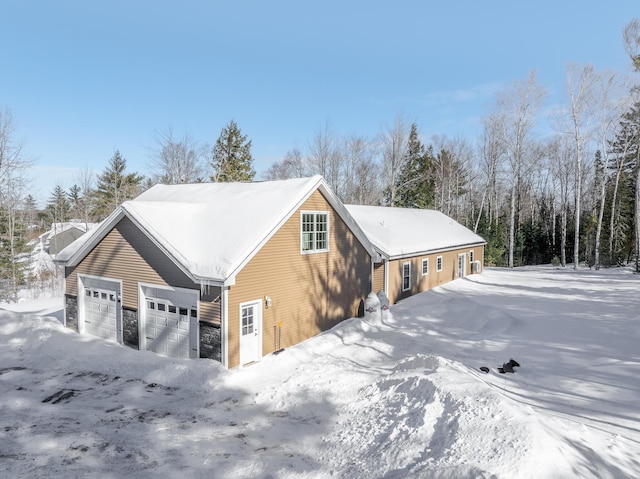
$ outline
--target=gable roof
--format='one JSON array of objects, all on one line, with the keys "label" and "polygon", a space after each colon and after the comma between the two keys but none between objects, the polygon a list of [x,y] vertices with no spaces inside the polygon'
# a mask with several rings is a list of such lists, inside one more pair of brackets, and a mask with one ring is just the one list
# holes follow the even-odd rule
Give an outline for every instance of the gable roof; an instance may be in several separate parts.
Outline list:
[{"label": "gable roof", "polygon": [[434,210],[376,206],[346,205],[347,209],[367,235],[376,248],[383,254],[390,259],[406,257],[469,246],[481,245],[486,243],[484,239],[467,228],[441,212]]},{"label": "gable roof", "polygon": [[58,254],[55,262],[69,266],[77,265],[91,250],[125,215],[141,230],[195,282],[228,285],[235,283],[235,275],[314,191],[320,190],[331,205],[373,257],[377,255],[371,243],[341,203],[330,190],[321,175],[307,178],[246,183],[212,183],[173,185],[156,185],[133,200],[124,203],[91,234],[82,237]]}]

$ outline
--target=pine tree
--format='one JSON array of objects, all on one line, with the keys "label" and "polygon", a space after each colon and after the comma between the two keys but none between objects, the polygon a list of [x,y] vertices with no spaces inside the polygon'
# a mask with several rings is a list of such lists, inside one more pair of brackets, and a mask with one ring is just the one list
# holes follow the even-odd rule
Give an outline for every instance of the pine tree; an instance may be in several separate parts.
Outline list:
[{"label": "pine tree", "polygon": [[61,223],[70,219],[70,205],[65,191],[60,185],[56,185],[49,198],[46,209],[48,219],[52,223]]},{"label": "pine tree", "polygon": [[432,148],[425,149],[419,138],[416,124],[414,122],[411,126],[407,149],[407,154],[396,183],[396,206],[411,208],[433,208],[435,191],[434,182],[434,177],[432,169],[433,165],[433,155]]},{"label": "pine tree", "polygon": [[212,181],[221,182],[252,181],[255,175],[252,165],[253,161],[250,150],[251,148],[251,141],[247,141],[247,136],[242,134],[238,126],[234,120],[231,120],[228,125],[223,128],[219,137],[212,151],[212,157],[210,163],[213,170]]},{"label": "pine tree", "polygon": [[143,176],[133,173],[126,173],[126,160],[117,149],[103,173],[98,176],[95,197],[96,202],[94,213],[99,219],[103,219],[125,201],[133,198],[138,195]]}]

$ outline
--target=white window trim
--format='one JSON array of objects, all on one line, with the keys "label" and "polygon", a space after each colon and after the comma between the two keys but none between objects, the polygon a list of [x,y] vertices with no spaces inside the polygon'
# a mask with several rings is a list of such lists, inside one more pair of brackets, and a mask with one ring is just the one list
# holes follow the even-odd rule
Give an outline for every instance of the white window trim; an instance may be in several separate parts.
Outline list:
[{"label": "white window trim", "polygon": [[[422,276],[424,276],[428,275],[429,271],[429,258],[425,258],[423,259],[422,260]],[[425,263],[427,267],[427,271],[425,273]]]},{"label": "white window trim", "polygon": [[[409,262],[404,262],[402,265],[402,292],[407,291],[411,289],[411,263]],[[405,266],[406,266],[408,265],[408,285],[405,289],[405,277],[406,277],[404,273],[405,271]]]},{"label": "white window trim", "polygon": [[[324,253],[329,251],[330,239],[330,218],[329,211],[323,210],[300,210],[300,250],[301,254],[309,254]],[[303,218],[305,214],[313,214],[314,216],[313,249],[305,250],[303,247],[304,240],[303,239],[304,232],[303,231]],[[315,249],[316,242],[317,238],[316,236],[317,232],[315,229],[315,216],[319,214],[326,215],[326,248],[320,249]]]},{"label": "white window trim", "polygon": [[441,272],[443,269],[443,258],[441,255],[436,257],[436,270],[437,272]]}]

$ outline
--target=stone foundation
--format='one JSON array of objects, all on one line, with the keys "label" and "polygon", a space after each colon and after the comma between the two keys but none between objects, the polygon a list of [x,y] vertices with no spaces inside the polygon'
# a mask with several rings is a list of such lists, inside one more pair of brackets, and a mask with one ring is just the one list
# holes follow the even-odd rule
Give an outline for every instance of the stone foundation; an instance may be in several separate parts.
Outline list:
[{"label": "stone foundation", "polygon": [[128,346],[134,349],[139,349],[139,339],[138,318],[138,314],[137,310],[122,307],[123,329],[123,343]]},{"label": "stone foundation", "polygon": [[66,327],[75,331],[78,332],[78,300],[77,296],[65,295],[65,323]]},{"label": "stone foundation", "polygon": [[221,362],[222,359],[221,348],[222,343],[221,338],[221,329],[219,325],[199,321],[200,345],[200,358],[212,359]]}]

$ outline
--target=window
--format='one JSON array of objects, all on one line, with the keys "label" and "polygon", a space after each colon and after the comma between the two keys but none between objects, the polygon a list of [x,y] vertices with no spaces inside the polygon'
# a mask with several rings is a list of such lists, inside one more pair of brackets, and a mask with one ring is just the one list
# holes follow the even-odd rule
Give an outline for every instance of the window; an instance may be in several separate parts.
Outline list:
[{"label": "window", "polygon": [[402,291],[406,291],[410,289],[411,286],[410,281],[410,273],[411,267],[410,269],[411,264],[409,262],[405,262],[404,264],[403,262],[403,276]]},{"label": "window", "polygon": [[328,251],[328,212],[301,212],[301,248],[302,252],[319,252]]},{"label": "window", "polygon": [[429,264],[429,259],[427,258],[422,260],[422,274],[423,276],[428,274]]},{"label": "window", "polygon": [[242,335],[246,335],[254,332],[254,326],[253,307],[246,307],[241,309],[241,319],[242,325],[241,327]]},{"label": "window", "polygon": [[474,261],[474,250],[470,250],[469,253],[469,259],[470,263],[473,263]]},{"label": "window", "polygon": [[436,267],[436,271],[440,272],[443,268],[443,263],[442,256],[437,256],[436,262],[437,261]]}]

